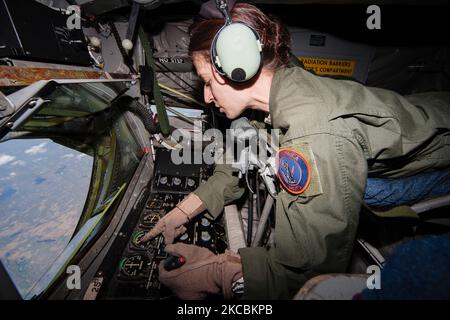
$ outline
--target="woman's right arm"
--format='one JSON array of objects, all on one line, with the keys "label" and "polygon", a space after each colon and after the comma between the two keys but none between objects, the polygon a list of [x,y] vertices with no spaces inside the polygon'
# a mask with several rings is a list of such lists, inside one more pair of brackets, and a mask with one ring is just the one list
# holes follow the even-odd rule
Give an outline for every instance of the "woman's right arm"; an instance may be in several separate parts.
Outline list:
[{"label": "woman's right arm", "polygon": [[243,195],[245,189],[239,186],[239,179],[235,170],[228,164],[217,164],[213,174],[209,179],[190,194],[172,210],[161,219],[141,240],[144,242],[149,240],[160,234],[164,235],[166,244],[171,243],[176,237],[185,232],[186,228],[183,226],[206,209],[208,210],[207,215],[214,219],[218,217],[226,204],[238,199]]},{"label": "woman's right arm", "polygon": [[245,190],[245,188],[239,185],[239,181],[238,172],[232,168],[230,164],[217,164],[215,168],[214,173],[207,181],[199,186],[193,193],[197,195],[202,201],[212,218],[217,218],[222,211],[225,205],[242,197]]}]

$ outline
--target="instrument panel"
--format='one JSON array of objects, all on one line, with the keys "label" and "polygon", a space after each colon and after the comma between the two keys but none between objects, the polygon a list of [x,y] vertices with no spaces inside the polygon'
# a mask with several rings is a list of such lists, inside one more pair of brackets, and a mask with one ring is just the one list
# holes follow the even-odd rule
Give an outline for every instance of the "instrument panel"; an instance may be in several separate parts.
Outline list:
[{"label": "instrument panel", "polygon": [[[159,283],[158,276],[158,266],[167,256],[163,236],[159,236],[147,242],[139,241],[162,217],[173,209],[195,187],[207,178],[206,174],[213,171],[201,166],[190,167],[186,170],[177,165],[175,172],[173,165],[160,155],[156,164],[154,178],[152,182],[151,191],[144,207],[140,212],[139,216],[130,217],[124,225],[108,255],[103,262],[98,273],[105,279],[96,299],[169,299],[174,297],[170,291]],[[186,225],[186,232],[178,237],[175,241],[189,244],[193,244],[207,248],[215,253],[223,253],[228,246],[225,229],[223,225],[219,222],[208,219],[205,215],[199,215]],[[176,183],[175,178],[178,178],[181,183]],[[188,189],[183,187],[193,183]]]}]

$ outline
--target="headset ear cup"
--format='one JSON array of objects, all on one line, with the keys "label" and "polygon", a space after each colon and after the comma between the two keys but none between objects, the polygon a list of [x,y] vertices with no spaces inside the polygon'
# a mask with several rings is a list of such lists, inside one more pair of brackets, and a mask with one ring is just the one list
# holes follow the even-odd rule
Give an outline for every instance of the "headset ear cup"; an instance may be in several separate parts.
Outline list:
[{"label": "headset ear cup", "polygon": [[241,22],[235,22],[228,25],[223,26],[215,36],[211,48],[211,60],[215,68],[218,72],[234,82],[244,82],[253,78],[259,71],[262,65],[262,47],[259,39],[259,35],[252,28]]}]

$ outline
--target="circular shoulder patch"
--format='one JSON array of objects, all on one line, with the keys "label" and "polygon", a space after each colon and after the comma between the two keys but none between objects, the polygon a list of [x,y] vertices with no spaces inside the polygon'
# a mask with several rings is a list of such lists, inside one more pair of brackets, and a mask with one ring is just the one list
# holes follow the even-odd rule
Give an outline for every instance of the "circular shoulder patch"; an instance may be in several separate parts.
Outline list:
[{"label": "circular shoulder patch", "polygon": [[281,183],[284,189],[293,194],[300,194],[305,191],[309,184],[311,179],[311,170],[309,165],[306,159],[302,155],[295,151],[288,148],[284,148],[279,150],[276,158],[277,162],[276,164],[277,168],[277,176]]}]

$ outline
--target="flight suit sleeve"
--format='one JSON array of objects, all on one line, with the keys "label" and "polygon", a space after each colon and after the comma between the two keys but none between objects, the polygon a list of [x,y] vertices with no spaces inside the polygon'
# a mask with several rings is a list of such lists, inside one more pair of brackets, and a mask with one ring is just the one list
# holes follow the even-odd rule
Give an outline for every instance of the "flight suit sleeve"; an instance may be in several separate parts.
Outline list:
[{"label": "flight suit sleeve", "polygon": [[318,274],[336,272],[345,272],[349,262],[357,227],[359,212],[363,197],[367,175],[367,164],[360,147],[351,137],[343,137],[325,133],[322,133],[295,139],[281,147],[289,147],[295,151],[297,144],[307,144],[315,157],[308,162],[315,162],[315,169],[312,167],[312,179],[317,178],[320,185],[311,190],[306,189],[302,194],[294,195],[284,190],[279,193],[276,203],[276,219],[274,245],[269,248],[243,248],[239,250],[242,259],[244,280],[244,299],[291,299],[307,279]]},{"label": "flight suit sleeve", "polygon": [[245,188],[239,186],[239,178],[236,171],[232,168],[230,164],[217,164],[213,174],[206,182],[193,191],[203,202],[209,213],[212,218],[217,218],[223,210],[224,206],[238,199],[243,195]]}]

